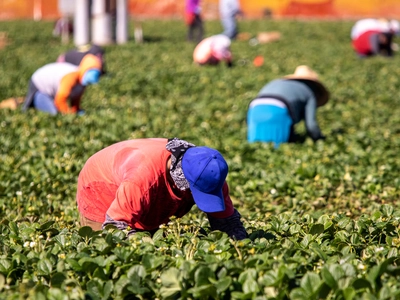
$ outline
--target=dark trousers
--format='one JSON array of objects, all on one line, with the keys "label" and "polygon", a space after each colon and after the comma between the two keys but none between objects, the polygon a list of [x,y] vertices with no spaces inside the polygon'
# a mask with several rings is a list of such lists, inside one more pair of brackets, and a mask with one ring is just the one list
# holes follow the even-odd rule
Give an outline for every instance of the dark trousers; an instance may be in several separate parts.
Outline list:
[{"label": "dark trousers", "polygon": [[188,41],[194,41],[198,43],[203,39],[204,30],[203,26],[203,22],[200,16],[201,15],[196,14],[194,19],[193,22],[189,25],[188,33],[187,37]]}]

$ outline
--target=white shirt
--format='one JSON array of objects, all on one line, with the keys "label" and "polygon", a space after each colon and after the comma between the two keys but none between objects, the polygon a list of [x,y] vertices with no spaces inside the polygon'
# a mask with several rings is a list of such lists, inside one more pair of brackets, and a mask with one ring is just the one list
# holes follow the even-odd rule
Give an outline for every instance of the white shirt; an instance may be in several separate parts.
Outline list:
[{"label": "white shirt", "polygon": [[377,30],[381,32],[390,32],[391,28],[390,22],[385,20],[379,19],[367,18],[369,19],[363,19],[356,22],[351,31],[351,39],[353,40],[358,38],[359,36],[367,31],[373,30]]}]

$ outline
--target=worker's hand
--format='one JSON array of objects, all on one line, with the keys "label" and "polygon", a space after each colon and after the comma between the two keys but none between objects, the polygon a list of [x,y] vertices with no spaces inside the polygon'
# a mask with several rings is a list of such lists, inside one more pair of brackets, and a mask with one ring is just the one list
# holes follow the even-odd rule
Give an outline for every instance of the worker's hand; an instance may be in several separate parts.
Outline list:
[{"label": "worker's hand", "polygon": [[248,237],[247,233],[240,219],[241,216],[237,210],[235,208],[233,215],[229,217],[225,218],[215,218],[208,214],[208,217],[210,224],[212,230],[219,230],[228,234],[231,238],[236,238],[234,239],[240,240],[244,239]]},{"label": "worker's hand", "polygon": [[83,110],[78,110],[77,114],[78,116],[82,116],[85,115],[85,111]]}]

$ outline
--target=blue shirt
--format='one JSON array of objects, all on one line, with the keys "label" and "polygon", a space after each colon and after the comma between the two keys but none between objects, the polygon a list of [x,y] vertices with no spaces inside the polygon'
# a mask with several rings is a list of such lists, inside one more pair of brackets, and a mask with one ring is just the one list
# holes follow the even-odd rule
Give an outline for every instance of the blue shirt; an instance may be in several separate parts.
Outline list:
[{"label": "blue shirt", "polygon": [[258,96],[264,95],[275,96],[283,98],[288,106],[289,111],[292,113],[293,123],[296,124],[303,120],[304,120],[308,134],[315,140],[320,139],[322,135],[316,119],[317,100],[311,88],[309,87],[303,82],[297,80],[277,79],[265,85],[259,92]]}]

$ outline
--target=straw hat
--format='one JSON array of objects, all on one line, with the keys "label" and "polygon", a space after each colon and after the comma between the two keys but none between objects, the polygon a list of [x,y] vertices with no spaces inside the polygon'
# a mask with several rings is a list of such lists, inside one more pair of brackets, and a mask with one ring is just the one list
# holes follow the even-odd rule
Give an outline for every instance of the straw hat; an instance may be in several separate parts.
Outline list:
[{"label": "straw hat", "polygon": [[296,68],[294,74],[284,76],[285,79],[296,80],[301,81],[307,84],[313,91],[317,99],[317,106],[321,106],[325,105],[328,101],[330,96],[329,92],[323,84],[319,81],[318,77],[319,77],[317,73],[309,67],[305,65],[301,65]]}]

